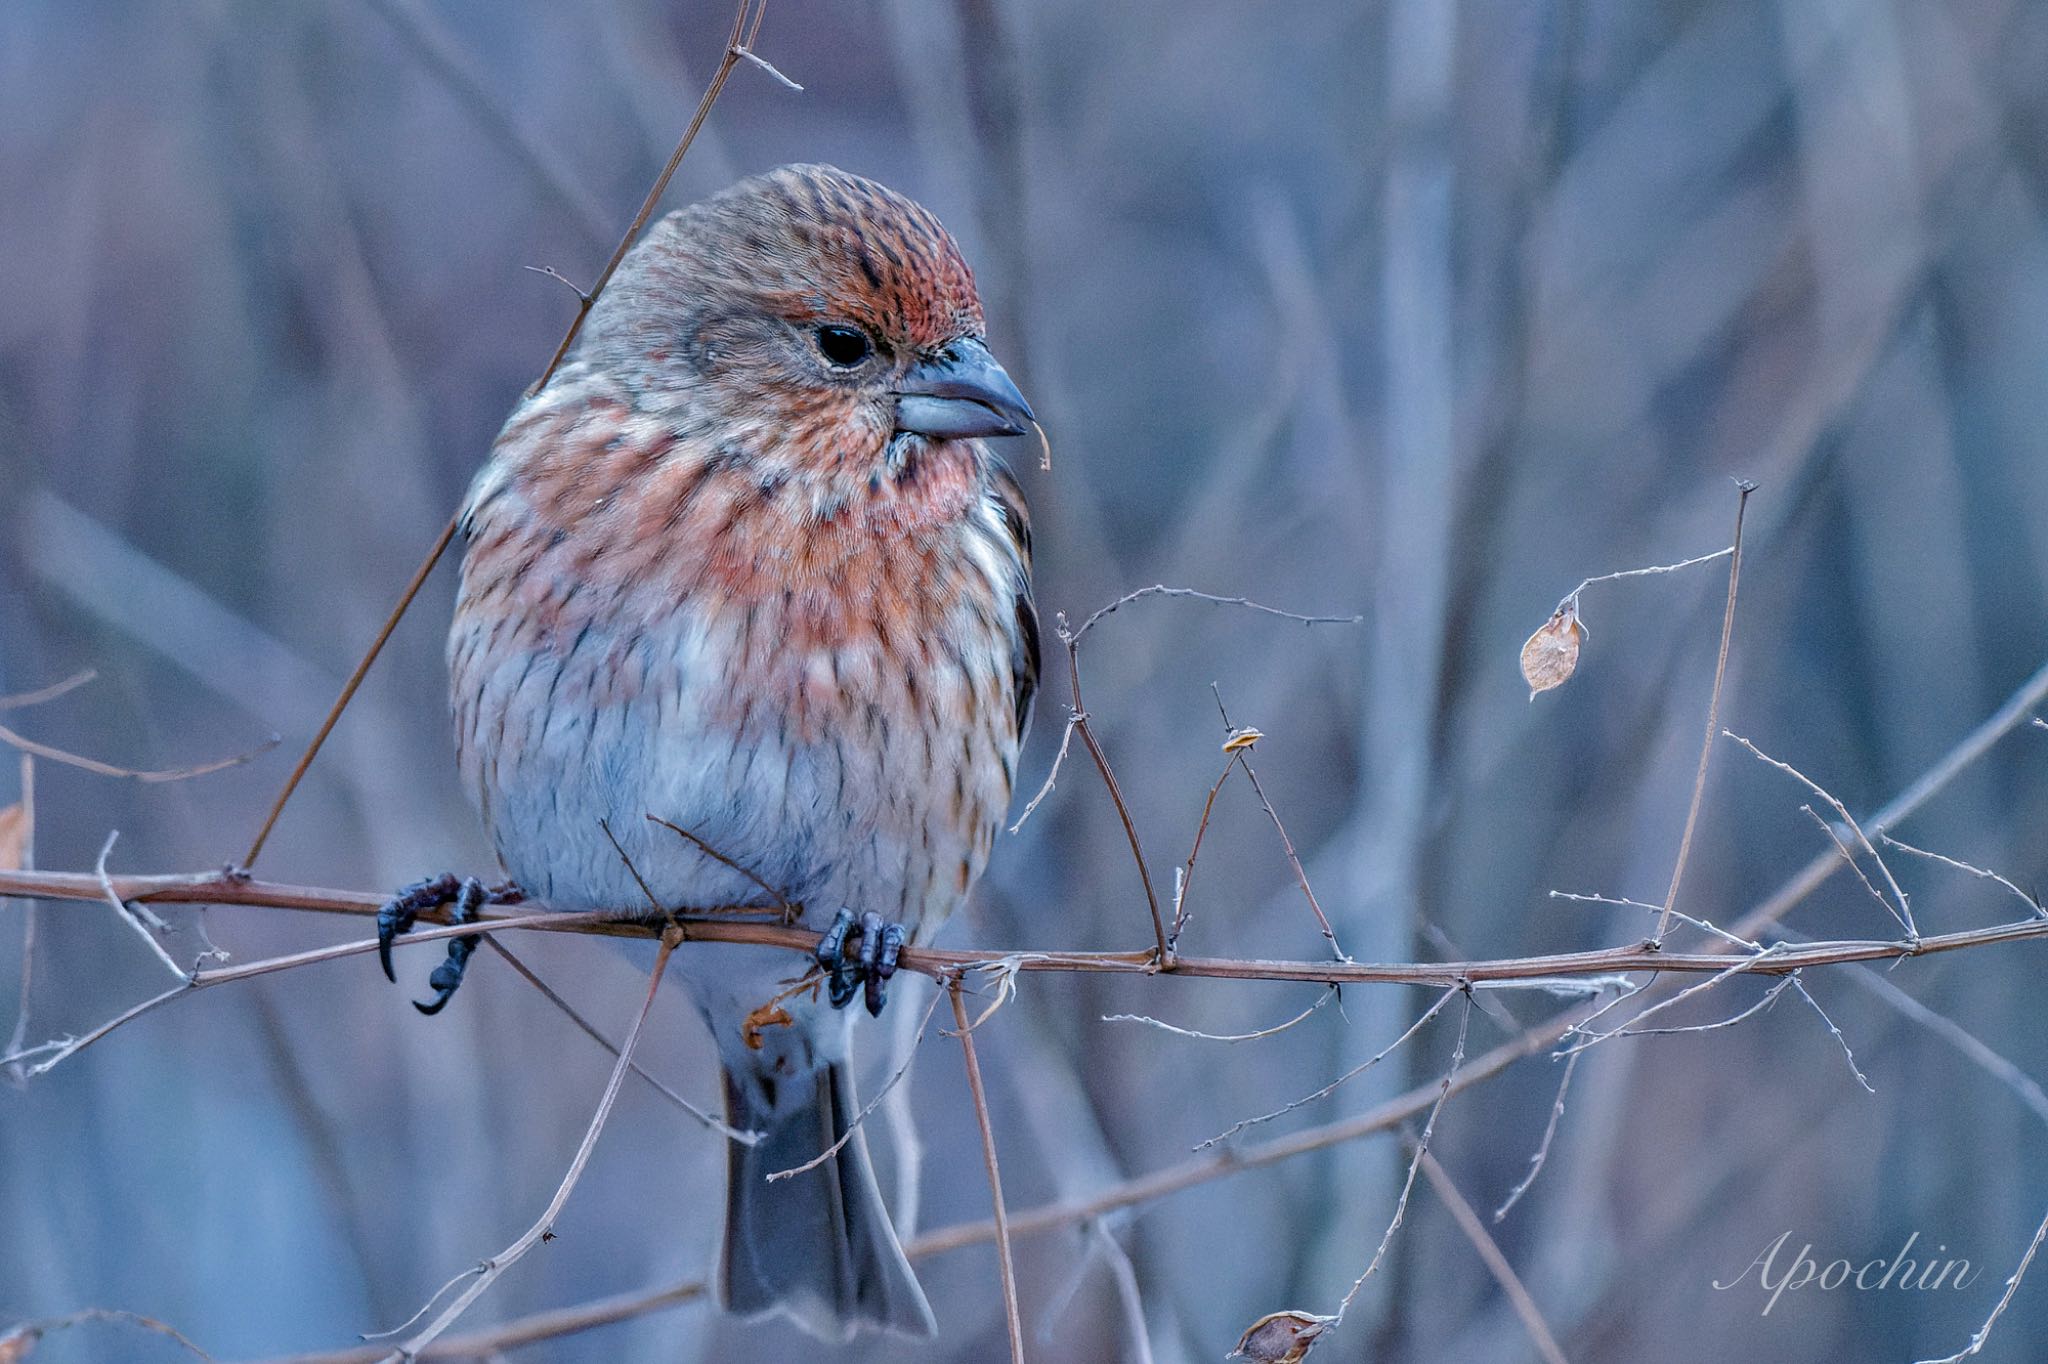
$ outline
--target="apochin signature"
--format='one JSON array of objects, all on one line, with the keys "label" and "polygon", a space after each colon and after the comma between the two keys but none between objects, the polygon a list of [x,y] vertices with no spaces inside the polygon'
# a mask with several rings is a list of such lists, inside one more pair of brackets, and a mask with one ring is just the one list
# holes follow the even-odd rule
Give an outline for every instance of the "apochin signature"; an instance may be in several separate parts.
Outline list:
[{"label": "apochin signature", "polygon": [[1918,1260],[1907,1258],[1920,1237],[1917,1231],[1910,1234],[1895,1256],[1857,1263],[1837,1258],[1823,1265],[1813,1259],[1811,1244],[1802,1245],[1780,1271],[1776,1261],[1792,1233],[1789,1229],[1767,1244],[1741,1272],[1727,1282],[1712,1280],[1712,1288],[1724,1292],[1743,1284],[1755,1270],[1757,1287],[1768,1295],[1760,1315],[1768,1316],[1784,1292],[1814,1287],[1829,1291],[1851,1288],[1859,1291],[1965,1289],[1981,1272],[1966,1259],[1940,1258],[1947,1246],[1937,1245],[1936,1256]]}]

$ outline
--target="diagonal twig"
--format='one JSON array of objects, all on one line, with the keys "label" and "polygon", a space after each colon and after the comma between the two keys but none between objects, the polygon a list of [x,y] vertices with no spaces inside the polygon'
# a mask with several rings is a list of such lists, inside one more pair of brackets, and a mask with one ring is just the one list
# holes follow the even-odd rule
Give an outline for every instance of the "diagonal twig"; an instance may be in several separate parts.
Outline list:
[{"label": "diagonal twig", "polygon": [[1024,1364],[1025,1352],[1006,1208],[993,1130],[973,1035],[963,1000],[961,975],[956,973],[948,980],[947,989],[962,1046],[966,1072],[982,1142],[984,1159],[991,1188],[996,1242],[1012,1364]]}]

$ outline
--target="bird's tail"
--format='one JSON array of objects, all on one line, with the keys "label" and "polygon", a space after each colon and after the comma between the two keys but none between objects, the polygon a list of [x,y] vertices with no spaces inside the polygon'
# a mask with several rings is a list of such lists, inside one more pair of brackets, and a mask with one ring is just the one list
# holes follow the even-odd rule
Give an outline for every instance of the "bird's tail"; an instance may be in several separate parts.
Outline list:
[{"label": "bird's tail", "polygon": [[726,1310],[747,1317],[783,1312],[812,1334],[842,1341],[864,1327],[926,1337],[936,1332],[932,1311],[898,1241],[881,1198],[862,1132],[855,1130],[836,1154],[806,1172],[770,1182],[769,1174],[806,1164],[848,1134],[858,1109],[850,1073],[843,1062],[817,1068],[802,1094],[781,1093],[768,1113],[756,1087],[724,1074],[728,1117],[733,1126],[766,1134],[755,1146],[730,1143],[726,1231],[718,1281]]}]

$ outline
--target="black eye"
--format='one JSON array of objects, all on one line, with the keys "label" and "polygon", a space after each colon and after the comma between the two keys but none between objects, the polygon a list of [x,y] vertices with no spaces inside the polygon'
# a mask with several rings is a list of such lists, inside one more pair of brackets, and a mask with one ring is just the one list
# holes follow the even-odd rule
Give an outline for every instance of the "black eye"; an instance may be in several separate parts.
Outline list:
[{"label": "black eye", "polygon": [[831,364],[841,367],[852,367],[867,358],[873,347],[867,335],[859,329],[845,326],[829,325],[818,328],[816,335],[816,342],[821,353]]}]

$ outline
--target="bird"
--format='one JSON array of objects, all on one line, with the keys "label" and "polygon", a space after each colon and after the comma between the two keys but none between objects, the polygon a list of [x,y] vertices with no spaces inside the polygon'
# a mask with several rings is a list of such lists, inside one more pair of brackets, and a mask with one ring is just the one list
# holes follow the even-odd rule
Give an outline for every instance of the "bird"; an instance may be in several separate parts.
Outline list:
[{"label": "bird", "polygon": [[[447,653],[459,773],[511,881],[495,890],[447,875],[402,890],[378,917],[383,953],[422,910],[453,901],[458,920],[520,894],[560,910],[741,906],[784,911],[822,936],[809,988],[786,955],[753,945],[686,942],[674,959],[720,1057],[728,1122],[759,1141],[729,1144],[726,1225],[717,1277],[724,1309],[749,1318],[780,1314],[827,1341],[865,1330],[932,1335],[934,1314],[891,1226],[857,1120],[848,1003],[879,1013],[902,947],[927,941],[976,885],[1011,797],[1039,668],[1028,512],[1022,490],[987,442],[1032,428],[1032,408],[991,352],[975,278],[951,235],[928,209],[877,182],[825,165],[789,165],[744,180],[660,220],[623,259],[552,379],[513,408],[459,515],[465,555]],[[459,986],[474,939],[459,937],[430,980],[436,1012]],[[811,1161],[845,1141],[811,1171],[770,1182],[767,1176]]]}]

